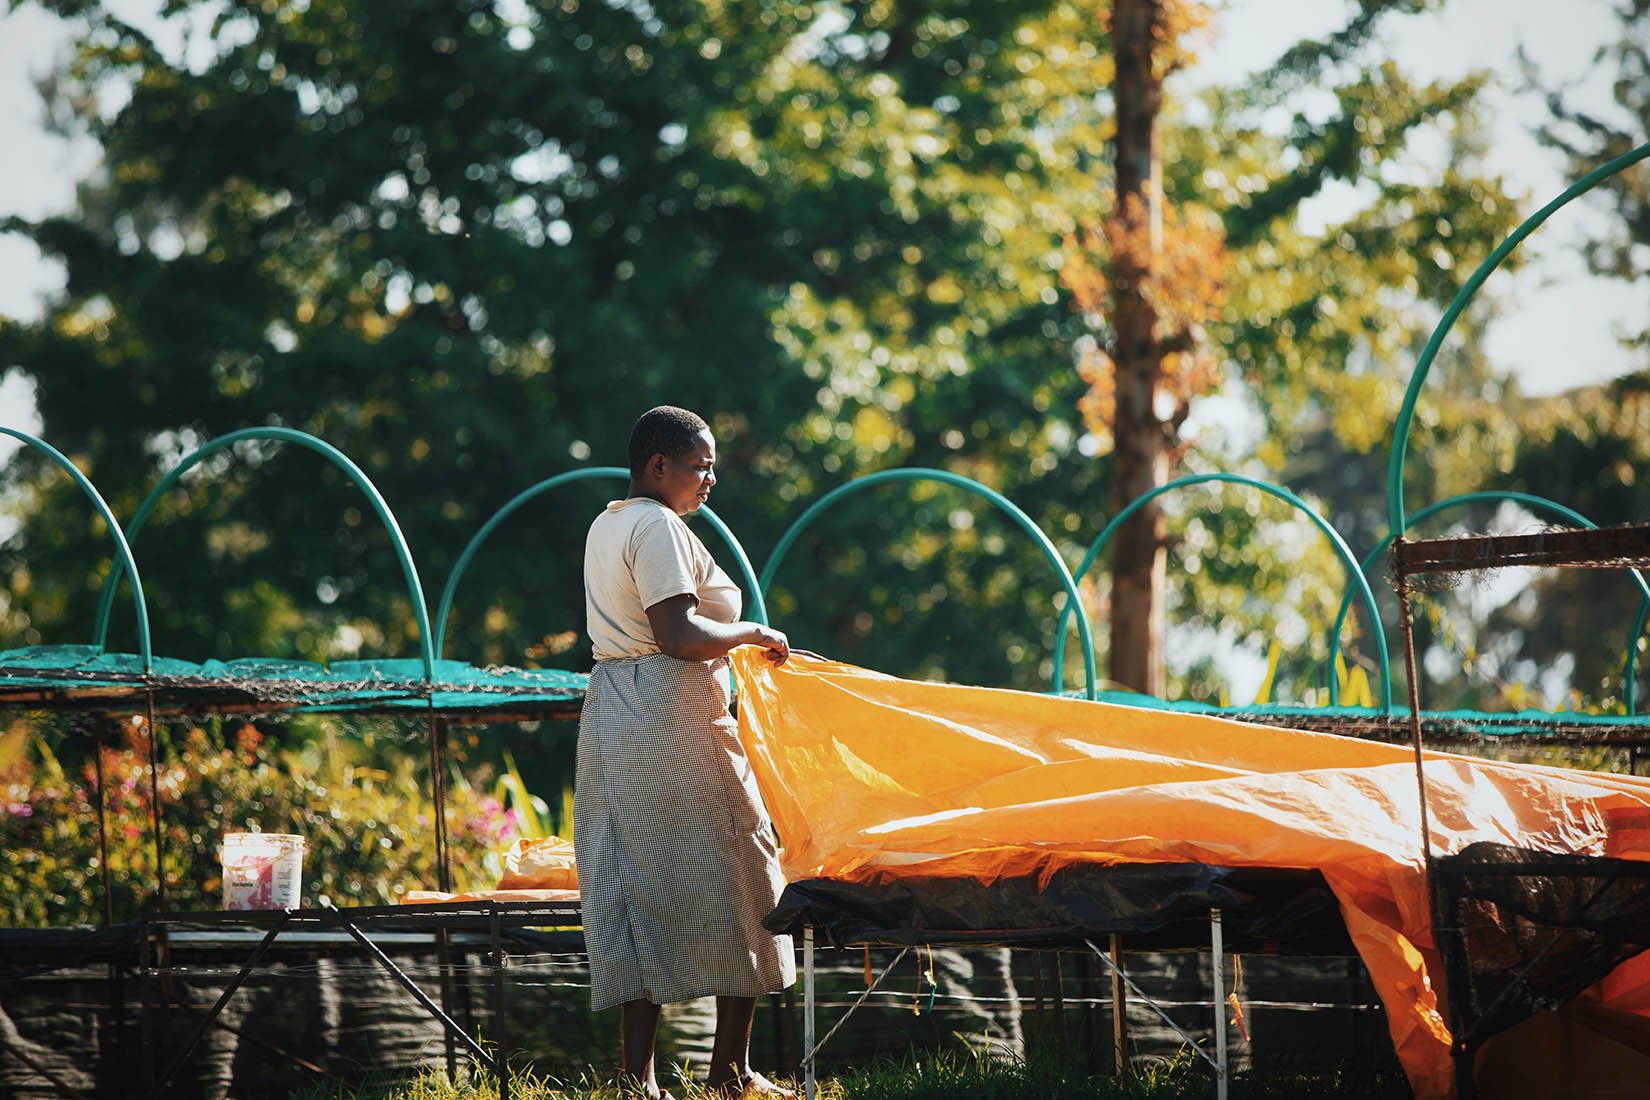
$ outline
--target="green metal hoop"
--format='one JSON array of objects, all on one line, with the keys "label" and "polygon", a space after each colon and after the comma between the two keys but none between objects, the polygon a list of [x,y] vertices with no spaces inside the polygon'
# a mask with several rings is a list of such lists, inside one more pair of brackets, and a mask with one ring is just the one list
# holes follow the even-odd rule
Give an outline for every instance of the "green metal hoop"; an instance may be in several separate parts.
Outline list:
[{"label": "green metal hoop", "polygon": [[[877,471],[837,487],[815,502],[786,529],[765,564],[760,579],[761,589],[767,591],[783,559],[802,532],[827,508],[847,496],[886,482],[937,482],[960,488],[984,499],[1006,514],[1033,540],[1056,571],[1068,597],[1056,636],[1056,654],[1054,672],[1054,690],[1058,692],[1065,616],[1081,606],[1077,584],[1048,537],[1026,513],[1000,493],[970,478],[940,469],[912,467]],[[1086,615],[1078,615],[1077,620],[1086,673],[1086,697],[1092,700],[1098,695],[1093,649]]]},{"label": "green metal hoop", "polygon": [[1451,302],[1426,344],[1408,385],[1394,428],[1388,474],[1389,531],[1406,531],[1403,494],[1404,460],[1418,396],[1444,338],[1489,275],[1504,262],[1508,255],[1556,211],[1605,180],[1650,156],[1649,142],[1610,161],[1584,176],[1520,224],[1475,270]]},{"label": "green metal hoop", "polygon": [[[62,453],[41,439],[16,429],[0,427],[0,432],[46,454],[54,463],[68,473],[94,505],[103,519],[116,546],[117,554],[111,565],[110,578],[116,578],[124,568],[134,580],[132,585],[141,656],[145,673],[154,671],[149,621],[143,589],[135,559],[128,540],[106,502],[90,480]],[[104,634],[100,628],[97,640],[97,648],[102,651]]]},{"label": "green metal hoop", "polygon": [[[434,654],[427,609],[420,581],[407,544],[398,524],[384,499],[368,476],[340,450],[315,436],[294,429],[270,426],[241,429],[213,439],[185,457],[165,475],[144,500],[126,529],[126,540],[134,543],[147,519],[168,490],[190,469],[212,455],[241,442],[260,439],[293,443],[319,453],[341,469],[364,493],[389,534],[400,563],[417,622],[421,655],[427,683],[434,680]],[[100,649],[104,648],[110,614],[121,571],[118,562],[104,582],[93,643]]]},{"label": "green metal hoop", "polygon": [[[457,585],[479,548],[499,525],[515,511],[539,495],[561,485],[600,477],[630,479],[630,471],[622,467],[604,466],[583,468],[558,474],[539,482],[518,494],[492,515],[469,541],[449,574],[439,601],[435,631],[438,654],[443,651],[448,620]],[[728,544],[733,552],[743,580],[752,595],[751,615],[754,621],[769,625],[765,602],[749,559],[742,545],[727,526],[707,504],[698,511]]]},{"label": "green metal hoop", "polygon": [[1624,698],[1627,714],[1631,716],[1636,714],[1637,693],[1636,688],[1637,662],[1637,645],[1645,630],[1647,621],[1650,620],[1650,594],[1641,599],[1632,634],[1629,638],[1624,673]]},{"label": "green metal hoop", "polygon": [[[1215,482],[1237,484],[1257,489],[1283,501],[1302,513],[1328,538],[1347,571],[1349,583],[1356,585],[1373,620],[1379,622],[1373,594],[1362,571],[1340,534],[1309,505],[1290,490],[1262,480],[1231,473],[1203,473],[1183,476],[1139,495],[1110,521],[1091,545],[1075,574],[1079,579],[1084,575],[1124,521],[1154,498],[1193,485]],[[1384,638],[1377,629],[1376,634],[1380,661],[1382,713],[1390,712],[1392,699],[1389,662]],[[1061,628],[1056,631],[1056,678],[1059,674],[1064,621],[1062,614]]]}]

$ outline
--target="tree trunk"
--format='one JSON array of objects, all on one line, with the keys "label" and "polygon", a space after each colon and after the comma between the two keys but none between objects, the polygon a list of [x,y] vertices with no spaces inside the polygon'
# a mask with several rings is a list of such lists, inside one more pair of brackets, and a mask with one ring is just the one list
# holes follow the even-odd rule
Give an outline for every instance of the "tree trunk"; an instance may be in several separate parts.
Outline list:
[{"label": "tree trunk", "polygon": [[[1115,334],[1114,515],[1138,497],[1167,480],[1169,428],[1156,407],[1162,384],[1162,353],[1156,334],[1157,313],[1145,293],[1145,282],[1156,261],[1161,223],[1156,126],[1161,104],[1161,82],[1154,70],[1154,49],[1164,29],[1162,0],[1114,0],[1110,27],[1115,66],[1114,76],[1116,204],[1113,216],[1123,220],[1125,244],[1111,258]],[[1127,687],[1159,696],[1164,693],[1162,595],[1166,578],[1161,512],[1155,500],[1136,513],[1118,532],[1114,543],[1110,654],[1111,679]]]}]

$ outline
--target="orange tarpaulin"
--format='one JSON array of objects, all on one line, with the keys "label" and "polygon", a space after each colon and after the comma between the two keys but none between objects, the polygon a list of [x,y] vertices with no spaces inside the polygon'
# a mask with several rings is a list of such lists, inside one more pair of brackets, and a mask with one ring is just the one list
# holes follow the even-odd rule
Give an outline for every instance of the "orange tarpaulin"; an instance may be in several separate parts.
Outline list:
[{"label": "orange tarpaulin", "polygon": [[[1065,865],[1169,862],[1318,869],[1336,895],[1344,921],[1385,1005],[1393,1041],[1419,1098],[1453,1095],[1449,1033],[1437,991],[1442,969],[1431,934],[1419,825],[1417,781],[1412,749],[1330,735],[1003,690],[902,680],[842,664],[798,655],[778,669],[747,646],[735,652],[740,733],[783,847],[782,864],[791,881],[822,877],[870,883],[903,873],[970,877],[989,884],[1005,876],[1039,877]],[[1425,765],[1433,854],[1452,854],[1479,840],[1550,852],[1650,860],[1650,779],[1428,753]],[[1643,982],[1622,982],[1608,996],[1630,1007],[1647,1002]]]}]

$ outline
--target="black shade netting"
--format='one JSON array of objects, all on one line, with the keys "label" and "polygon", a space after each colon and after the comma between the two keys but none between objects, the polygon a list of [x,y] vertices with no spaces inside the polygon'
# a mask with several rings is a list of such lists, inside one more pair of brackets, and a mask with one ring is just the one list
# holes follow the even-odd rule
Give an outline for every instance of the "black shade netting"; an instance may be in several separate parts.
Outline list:
[{"label": "black shade netting", "polygon": [[889,875],[871,884],[816,878],[790,884],[765,923],[771,931],[796,933],[811,923],[834,945],[975,943],[1082,948],[1085,941],[1122,933],[1132,950],[1204,948],[1210,944],[1209,910],[1221,909],[1227,951],[1327,955],[1354,954],[1336,900],[1318,871],[1275,868],[1223,868],[1191,863],[1064,866],[1040,878],[1005,877],[988,884],[966,877]]},{"label": "black shade netting", "polygon": [[1434,864],[1442,914],[1439,941],[1445,957],[1456,1024],[1469,1048],[1537,1013],[1557,1009],[1627,959],[1650,947],[1650,862],[1538,852],[1482,841]]}]

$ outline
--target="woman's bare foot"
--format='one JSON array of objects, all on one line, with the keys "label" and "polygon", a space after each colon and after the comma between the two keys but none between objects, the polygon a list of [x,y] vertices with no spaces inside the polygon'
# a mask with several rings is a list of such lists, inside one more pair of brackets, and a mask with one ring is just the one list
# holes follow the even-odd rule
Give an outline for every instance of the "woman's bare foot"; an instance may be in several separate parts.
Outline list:
[{"label": "woman's bare foot", "polygon": [[756,1071],[747,1069],[744,1075],[715,1084],[706,1083],[712,1091],[729,1100],[796,1100],[798,1093],[771,1080]]}]

